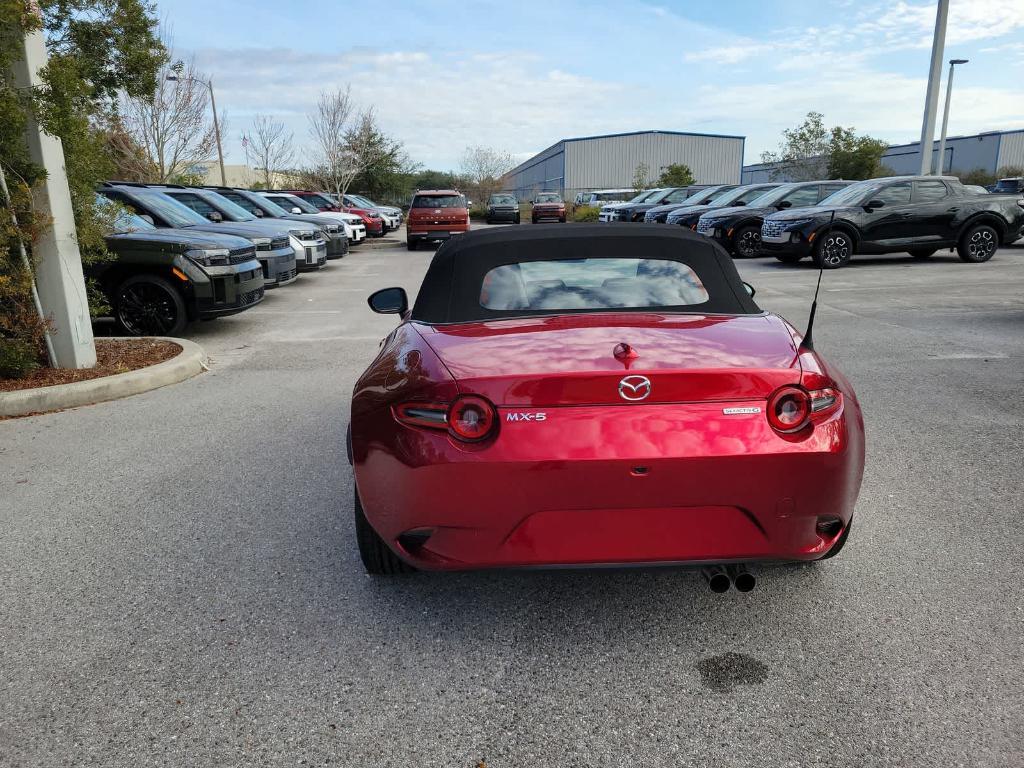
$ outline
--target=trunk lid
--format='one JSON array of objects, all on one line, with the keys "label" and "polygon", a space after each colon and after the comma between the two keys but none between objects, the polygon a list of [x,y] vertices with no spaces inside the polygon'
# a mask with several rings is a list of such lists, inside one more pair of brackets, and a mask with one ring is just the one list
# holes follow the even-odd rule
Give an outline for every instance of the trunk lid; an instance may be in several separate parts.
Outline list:
[{"label": "trunk lid", "polygon": [[611,313],[552,316],[436,326],[416,326],[459,384],[460,391],[481,394],[500,406],[618,405],[764,399],[778,386],[800,382],[800,369],[793,337],[786,323],[774,315],[738,316],[667,315],[651,313]]}]

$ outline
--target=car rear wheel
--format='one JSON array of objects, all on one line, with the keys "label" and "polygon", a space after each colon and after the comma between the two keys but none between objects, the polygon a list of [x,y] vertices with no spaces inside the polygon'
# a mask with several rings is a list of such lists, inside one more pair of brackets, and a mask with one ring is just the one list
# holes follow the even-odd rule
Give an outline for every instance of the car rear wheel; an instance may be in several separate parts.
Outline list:
[{"label": "car rear wheel", "polygon": [[517,225],[521,223],[519,214],[516,214],[515,218],[514,219],[514,224],[518,224]]},{"label": "car rear wheel", "polygon": [[842,267],[849,263],[853,249],[852,239],[846,232],[833,230],[819,239],[814,252],[814,260],[816,265],[825,269],[834,269]]},{"label": "car rear wheel", "polygon": [[752,258],[758,256],[760,251],[760,228],[753,226],[745,226],[736,231],[733,238],[733,243],[736,255],[742,258]]},{"label": "car rear wheel", "polygon": [[558,219],[559,223],[566,223],[566,219],[565,217],[561,217]]},{"label": "car rear wheel", "polygon": [[916,259],[926,259],[931,257],[935,253],[937,249],[914,249],[909,251],[912,257]]},{"label": "car rear wheel", "polygon": [[775,258],[779,261],[786,264],[795,264],[801,261],[805,257],[801,254],[784,253],[782,254],[776,254]]},{"label": "car rear wheel", "polygon": [[367,573],[375,575],[393,575],[414,572],[414,568],[399,558],[385,543],[366,519],[359,496],[358,490],[354,494],[354,506],[356,537],[359,553]]},{"label": "car rear wheel", "polygon": [[972,263],[981,263],[989,260],[995,253],[998,248],[999,242],[998,234],[994,228],[985,224],[979,224],[972,227],[965,232],[958,245],[957,250],[960,259],[965,262]]},{"label": "car rear wheel", "polygon": [[407,239],[407,251],[413,251],[417,250],[417,245],[418,245],[417,241],[411,239]]},{"label": "car rear wheel", "polygon": [[127,279],[119,285],[114,293],[114,311],[117,322],[127,334],[135,336],[177,336],[184,330],[188,321],[184,300],[180,292],[168,281],[155,275],[137,275]]}]

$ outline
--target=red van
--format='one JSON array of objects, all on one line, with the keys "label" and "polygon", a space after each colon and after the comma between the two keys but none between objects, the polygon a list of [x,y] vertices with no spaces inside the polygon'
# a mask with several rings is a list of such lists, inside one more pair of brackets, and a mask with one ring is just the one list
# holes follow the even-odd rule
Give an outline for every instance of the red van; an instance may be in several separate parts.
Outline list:
[{"label": "red van", "polygon": [[408,251],[416,250],[420,242],[437,242],[445,240],[452,236],[470,231],[470,220],[465,195],[455,190],[421,190],[414,194],[406,224]]}]

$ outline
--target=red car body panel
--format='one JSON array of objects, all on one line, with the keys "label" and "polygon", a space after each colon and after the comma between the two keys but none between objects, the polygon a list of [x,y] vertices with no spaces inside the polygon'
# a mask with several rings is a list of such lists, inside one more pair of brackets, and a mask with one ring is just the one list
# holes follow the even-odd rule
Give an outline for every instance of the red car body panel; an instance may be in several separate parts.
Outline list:
[{"label": "red car body panel", "polygon": [[[383,220],[377,212],[366,209],[340,205],[326,196],[317,193],[304,190],[286,190],[287,193],[297,196],[316,206],[321,211],[343,212],[358,215],[364,223],[368,235],[375,236],[383,236]],[[324,201],[331,204],[324,205]]]},{"label": "red car body panel", "polygon": [[[770,560],[816,560],[829,552],[851,519],[863,472],[865,435],[859,405],[850,385],[814,352],[798,350],[799,336],[785,321],[771,314],[734,316],[612,312],[441,325],[404,322],[384,341],[379,356],[356,384],[352,405],[352,452],[357,488],[368,521],[395,552],[416,567],[430,569],[640,563],[697,563]],[[466,443],[438,430],[397,422],[391,406],[408,401],[447,402],[464,393],[483,395],[498,406],[498,434],[480,443]],[[779,434],[764,416],[767,398],[778,386],[795,384],[813,388],[831,386],[842,392],[838,407],[797,434]],[[651,395],[640,403],[620,398],[617,383],[631,373],[649,377]],[[427,530],[430,536],[412,552],[398,541],[404,532]],[[822,518],[838,519],[843,527],[824,535],[817,526]],[[636,356],[614,355],[619,343],[629,344]]]}]

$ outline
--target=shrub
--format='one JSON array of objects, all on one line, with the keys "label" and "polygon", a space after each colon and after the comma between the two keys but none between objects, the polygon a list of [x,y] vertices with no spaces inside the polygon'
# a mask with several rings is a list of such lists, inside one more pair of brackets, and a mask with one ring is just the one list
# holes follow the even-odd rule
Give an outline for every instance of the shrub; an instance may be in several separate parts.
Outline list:
[{"label": "shrub", "polygon": [[15,338],[13,339],[0,339],[0,378],[9,378],[14,379],[23,378],[33,371],[40,367],[38,350],[28,341],[24,339]]},{"label": "shrub", "polygon": [[572,220],[576,222],[595,222],[599,220],[600,207],[595,206],[580,206],[572,213]]},{"label": "shrub", "polygon": [[475,205],[469,209],[469,215],[472,220],[485,220],[487,215],[487,209],[485,206]]}]

